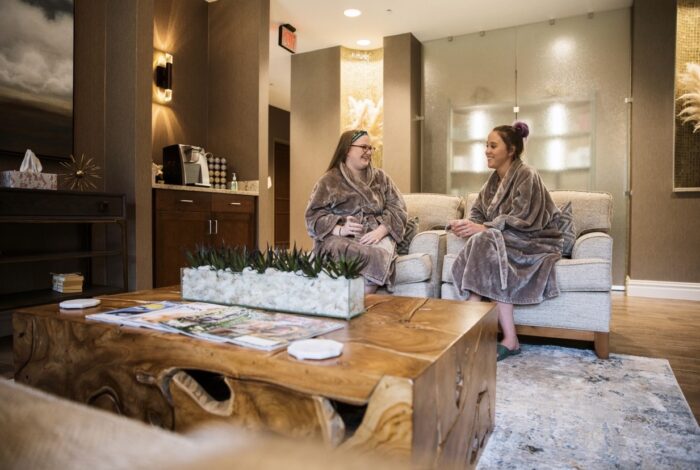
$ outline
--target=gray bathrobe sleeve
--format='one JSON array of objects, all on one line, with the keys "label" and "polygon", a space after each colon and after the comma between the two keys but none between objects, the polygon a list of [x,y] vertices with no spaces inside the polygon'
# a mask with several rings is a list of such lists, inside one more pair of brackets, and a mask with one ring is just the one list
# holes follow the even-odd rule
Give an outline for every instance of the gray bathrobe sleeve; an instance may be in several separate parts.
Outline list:
[{"label": "gray bathrobe sleeve", "polygon": [[455,285],[462,294],[469,291],[494,300],[514,304],[535,304],[559,294],[554,265],[560,259],[563,241],[554,219],[558,210],[536,171],[518,159],[511,166],[502,181],[494,171],[481,190],[469,215],[469,220],[487,226],[487,231],[470,236],[452,267]]},{"label": "gray bathrobe sleeve", "polygon": [[[380,169],[368,168],[366,181],[358,181],[353,178],[346,166],[342,165],[325,173],[316,184],[309,199],[305,215],[307,231],[314,241],[315,252],[326,251],[335,256],[358,256],[368,262],[362,273],[365,278],[375,284],[393,286],[396,254],[396,244],[402,240],[407,219],[406,205],[401,194],[387,174]],[[350,214],[361,221],[366,232],[376,229],[380,225],[384,225],[390,234],[376,245],[362,245],[352,237],[340,237],[332,234],[333,228],[338,224],[343,225]]]}]

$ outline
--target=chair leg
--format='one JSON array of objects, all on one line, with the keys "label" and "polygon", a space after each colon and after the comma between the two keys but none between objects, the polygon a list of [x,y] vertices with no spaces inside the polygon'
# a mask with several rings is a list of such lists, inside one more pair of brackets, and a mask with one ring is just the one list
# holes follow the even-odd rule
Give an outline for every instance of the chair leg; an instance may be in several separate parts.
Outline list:
[{"label": "chair leg", "polygon": [[609,356],[609,332],[594,332],[594,348],[597,356],[602,359],[607,359]]}]

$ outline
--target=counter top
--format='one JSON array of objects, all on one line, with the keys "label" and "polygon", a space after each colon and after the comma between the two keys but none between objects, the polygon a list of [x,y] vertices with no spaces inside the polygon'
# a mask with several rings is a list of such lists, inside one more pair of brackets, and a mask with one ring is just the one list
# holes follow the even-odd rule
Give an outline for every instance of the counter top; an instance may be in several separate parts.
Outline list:
[{"label": "counter top", "polygon": [[214,193],[231,194],[245,195],[252,196],[259,196],[259,193],[256,191],[250,191],[221,189],[217,189],[206,187],[189,186],[155,183],[153,183],[151,188],[158,189],[176,190],[183,191],[206,192]]}]

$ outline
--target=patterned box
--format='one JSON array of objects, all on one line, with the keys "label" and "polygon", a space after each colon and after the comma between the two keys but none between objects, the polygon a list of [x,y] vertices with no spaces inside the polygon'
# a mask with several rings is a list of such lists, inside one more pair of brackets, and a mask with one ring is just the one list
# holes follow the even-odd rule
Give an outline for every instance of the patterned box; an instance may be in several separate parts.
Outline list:
[{"label": "patterned box", "polygon": [[0,172],[0,187],[37,189],[44,189],[57,190],[57,175],[49,173],[22,172],[13,170],[11,171],[4,171]]}]

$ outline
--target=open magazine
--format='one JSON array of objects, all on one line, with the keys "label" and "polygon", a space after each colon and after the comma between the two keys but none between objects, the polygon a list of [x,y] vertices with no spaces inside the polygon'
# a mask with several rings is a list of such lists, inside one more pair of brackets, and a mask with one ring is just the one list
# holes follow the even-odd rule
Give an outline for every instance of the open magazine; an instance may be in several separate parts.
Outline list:
[{"label": "open magazine", "polygon": [[313,318],[283,313],[278,313],[238,306],[228,306],[199,302],[178,303],[166,301],[156,301],[120,309],[88,315],[87,319],[119,324],[125,326],[140,327],[182,334],[211,341],[232,343],[243,346],[266,350],[272,350],[285,347],[292,341],[309,338],[327,333],[343,327],[345,322]]}]

